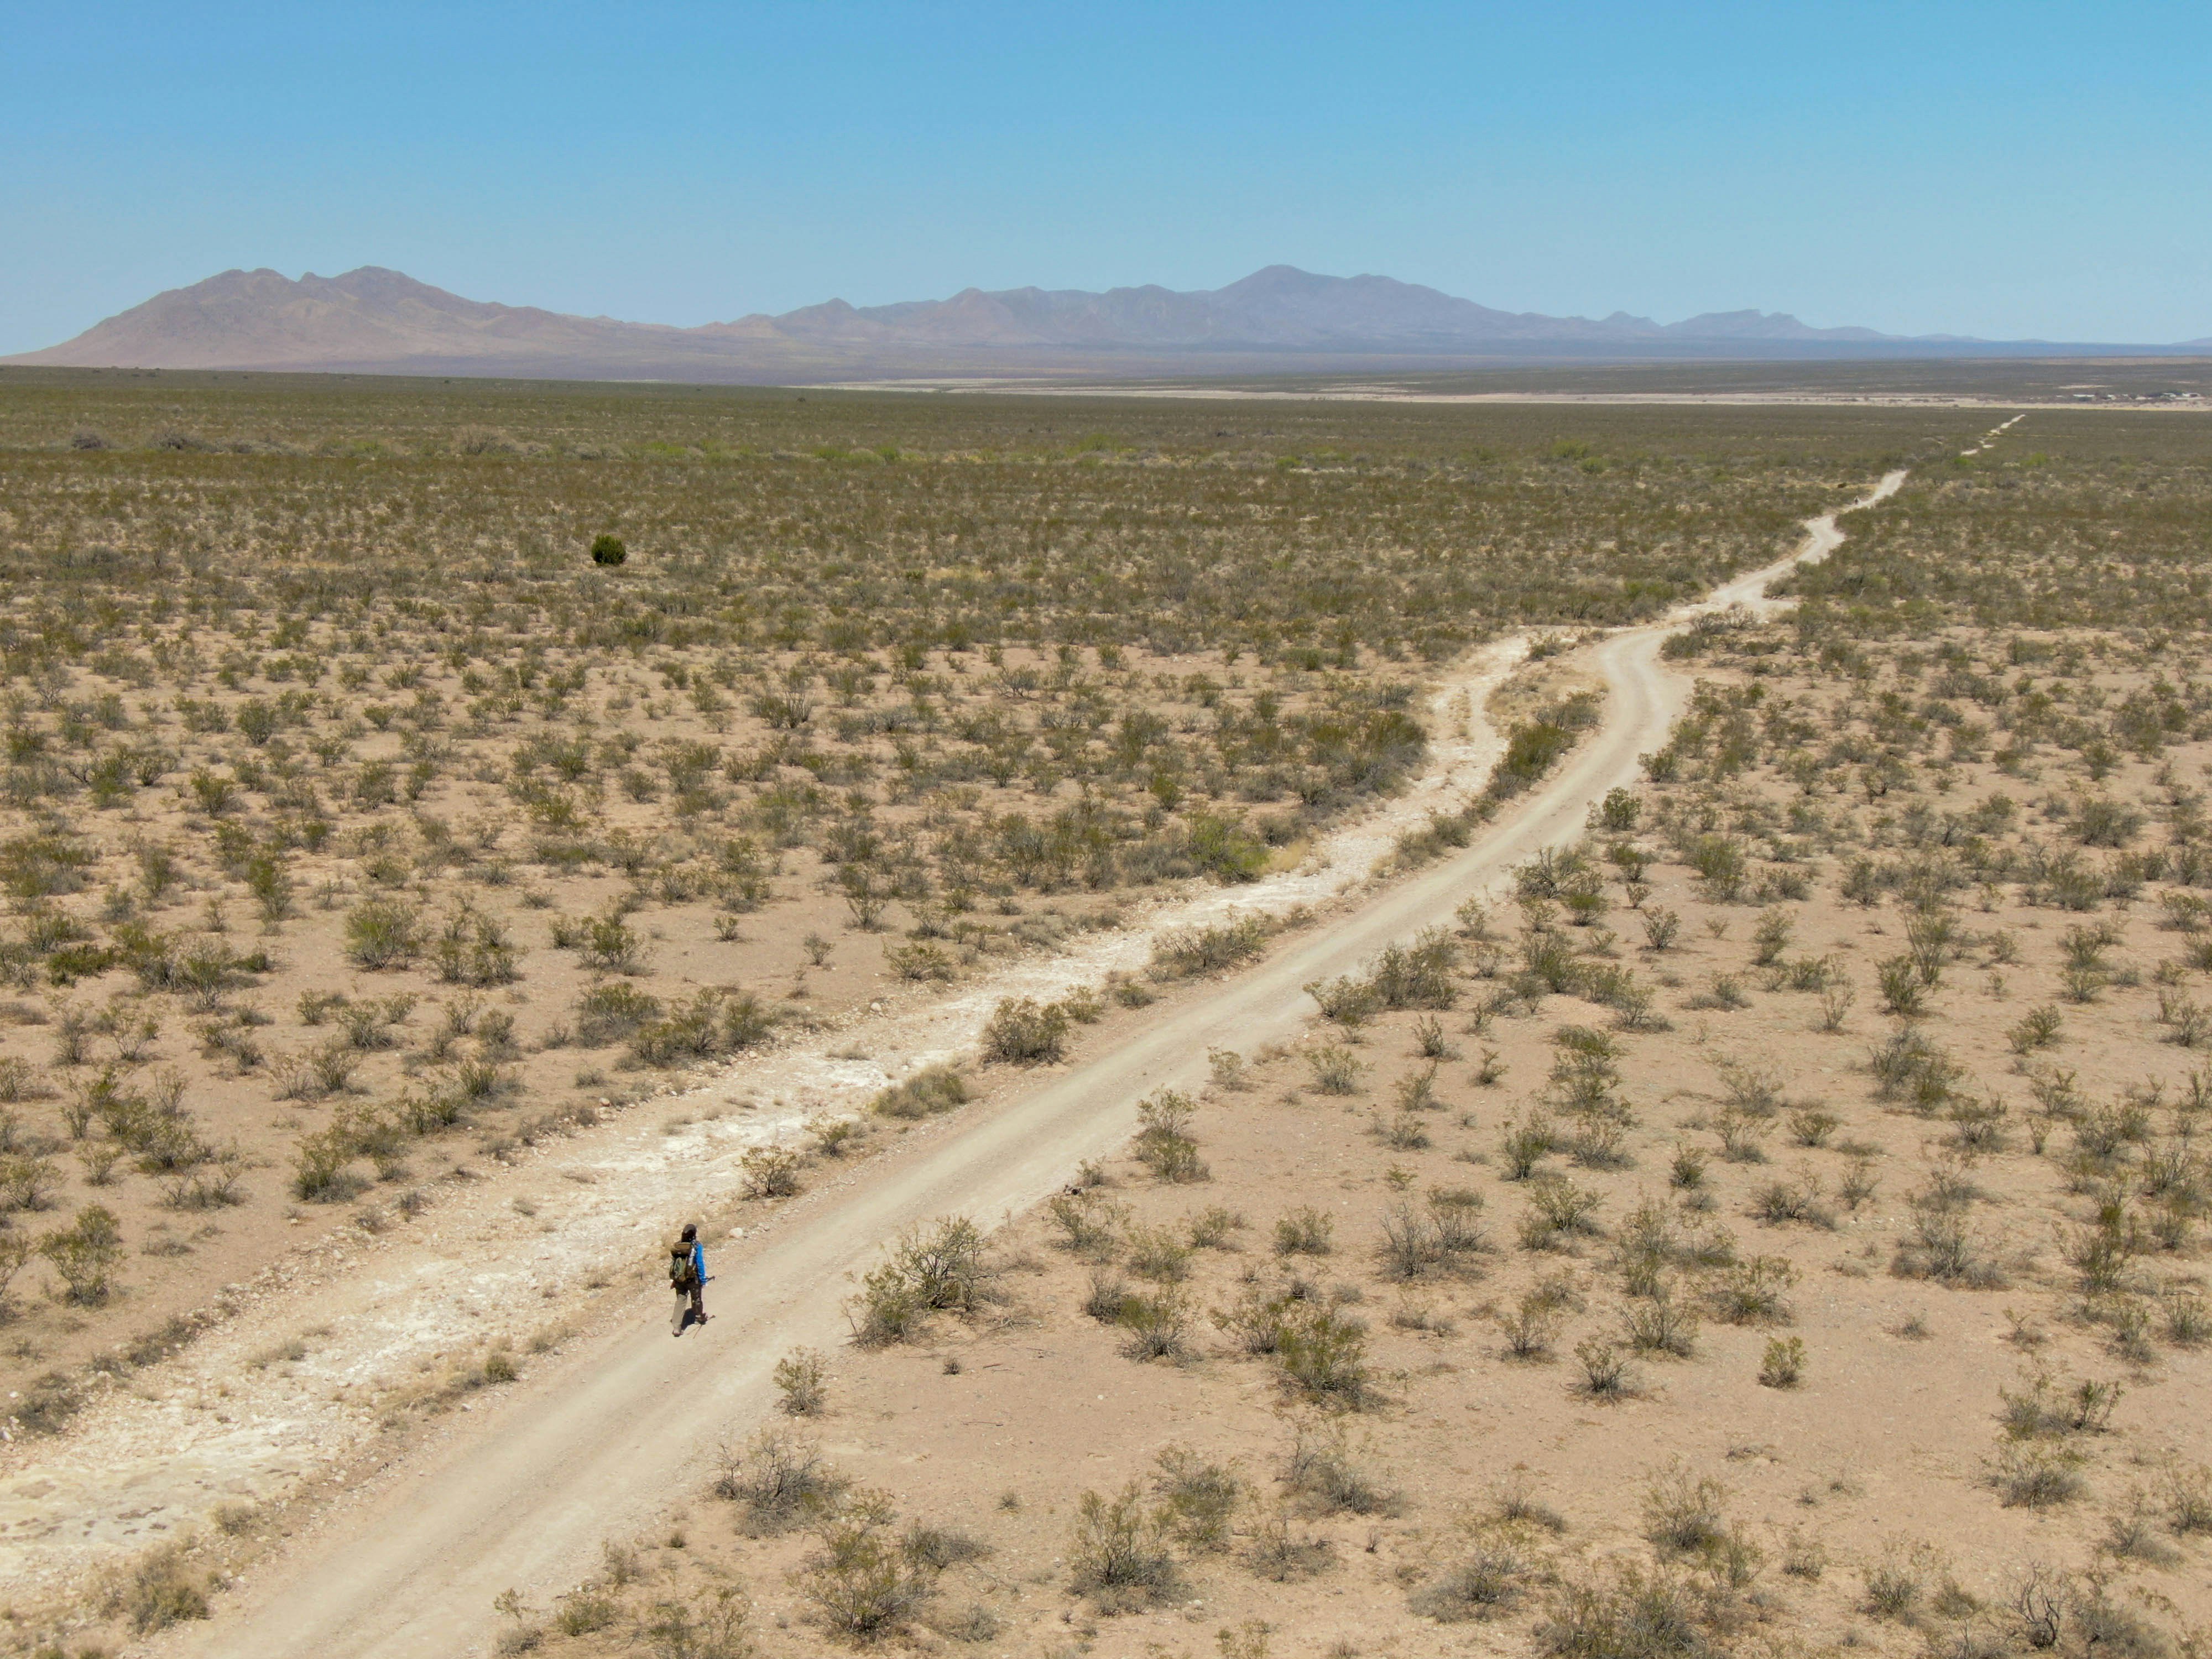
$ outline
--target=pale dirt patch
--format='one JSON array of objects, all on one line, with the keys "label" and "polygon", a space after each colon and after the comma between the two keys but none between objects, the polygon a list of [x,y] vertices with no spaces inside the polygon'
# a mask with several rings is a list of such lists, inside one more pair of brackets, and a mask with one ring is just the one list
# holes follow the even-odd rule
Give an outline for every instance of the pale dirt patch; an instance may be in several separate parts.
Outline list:
[{"label": "pale dirt patch", "polygon": [[1505,732],[1547,705],[1583,692],[1603,695],[1604,680],[1579,653],[1550,657],[1525,665],[1498,686],[1488,699],[1487,708],[1493,725]]}]

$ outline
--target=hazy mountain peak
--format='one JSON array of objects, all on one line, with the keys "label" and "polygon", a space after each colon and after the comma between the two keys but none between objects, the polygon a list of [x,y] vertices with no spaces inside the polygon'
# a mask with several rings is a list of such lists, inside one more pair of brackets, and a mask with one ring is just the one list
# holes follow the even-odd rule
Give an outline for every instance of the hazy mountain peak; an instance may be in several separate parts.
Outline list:
[{"label": "hazy mountain peak", "polygon": [[1414,362],[1560,352],[1630,356],[1682,349],[1758,356],[1791,348],[1911,343],[1863,328],[1814,328],[1788,314],[1748,309],[1703,314],[1667,325],[1620,310],[1599,319],[1509,313],[1382,275],[1333,276],[1279,263],[1214,290],[1178,291],[1152,284],[1103,291],[966,288],[946,299],[858,307],[837,298],[784,313],[686,328],[568,315],[463,298],[386,267],[366,265],[332,277],[235,269],[155,296],[63,344],[12,362],[63,365],[501,374],[550,377],[772,380],[811,374],[1166,368],[1193,356],[1292,365],[1320,357]]}]

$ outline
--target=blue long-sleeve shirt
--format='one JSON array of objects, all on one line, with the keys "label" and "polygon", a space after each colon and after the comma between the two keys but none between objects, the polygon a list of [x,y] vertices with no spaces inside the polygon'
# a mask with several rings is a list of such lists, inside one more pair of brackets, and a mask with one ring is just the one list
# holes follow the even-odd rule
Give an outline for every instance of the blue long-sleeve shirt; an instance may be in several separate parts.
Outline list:
[{"label": "blue long-sleeve shirt", "polygon": [[703,1252],[703,1241],[695,1241],[692,1246],[692,1261],[696,1283],[702,1287],[708,1278]]}]

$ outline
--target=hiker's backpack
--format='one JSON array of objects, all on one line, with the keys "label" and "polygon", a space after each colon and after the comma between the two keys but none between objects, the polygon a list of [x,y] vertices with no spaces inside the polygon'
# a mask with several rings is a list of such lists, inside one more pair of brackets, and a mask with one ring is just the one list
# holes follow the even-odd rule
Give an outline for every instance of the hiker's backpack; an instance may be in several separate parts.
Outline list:
[{"label": "hiker's backpack", "polygon": [[690,1291],[697,1283],[693,1245],[680,1243],[672,1248],[669,1275],[672,1286],[678,1291]]}]

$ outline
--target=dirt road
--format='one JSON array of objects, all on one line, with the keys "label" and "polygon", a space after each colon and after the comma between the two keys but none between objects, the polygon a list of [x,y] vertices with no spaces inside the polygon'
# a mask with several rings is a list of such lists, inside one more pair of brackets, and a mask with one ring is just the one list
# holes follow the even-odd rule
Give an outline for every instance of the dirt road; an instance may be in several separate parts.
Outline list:
[{"label": "dirt road", "polygon": [[[847,1334],[840,1306],[848,1276],[873,1265],[884,1243],[917,1224],[954,1212],[990,1221],[1034,1203],[1133,1133],[1136,1100],[1152,1088],[1200,1081],[1209,1047],[1243,1049],[1294,1035],[1313,1008],[1304,983],[1349,970],[1386,945],[1435,923],[1540,848],[1573,837],[1590,802],[1635,775],[1638,757],[1663,742],[1686,689],[1657,659],[1668,624],[1622,633],[1589,647],[1589,660],[1610,691],[1605,722],[1558,772],[1474,847],[1401,884],[1107,1052],[1085,1057],[913,1156],[860,1168],[801,1227],[769,1237],[714,1290],[715,1321],[678,1342],[659,1329],[659,1312],[585,1346],[561,1365],[556,1384],[487,1403],[451,1436],[221,1605],[213,1621],[176,1632],[170,1651],[363,1659],[487,1651],[496,1632],[493,1598],[512,1586],[539,1607],[595,1567],[601,1540],[629,1536],[700,1484],[718,1440],[742,1437],[770,1408],[772,1363],[793,1346],[833,1346]],[[1731,583],[1707,604],[1754,599],[1796,557]],[[1840,538],[1832,514],[1809,523],[1802,553],[1826,554]],[[1856,506],[1894,491],[1899,472]]]}]

